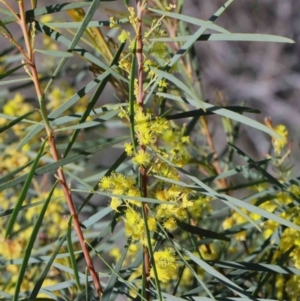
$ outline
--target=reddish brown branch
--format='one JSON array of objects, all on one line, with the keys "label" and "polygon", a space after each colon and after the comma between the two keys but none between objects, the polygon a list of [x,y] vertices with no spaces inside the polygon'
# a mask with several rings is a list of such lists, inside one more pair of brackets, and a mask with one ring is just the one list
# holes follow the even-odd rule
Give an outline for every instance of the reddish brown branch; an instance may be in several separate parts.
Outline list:
[{"label": "reddish brown branch", "polygon": [[[143,9],[144,9],[143,5],[142,0],[136,0],[137,14],[138,23],[137,26],[137,36],[136,38],[137,42],[137,46],[136,55],[138,66],[138,91],[137,102],[142,109],[144,101],[143,80],[143,50],[142,25]],[[150,284],[149,278],[151,266],[149,254],[149,250],[145,246],[144,253],[144,260],[146,288],[147,292],[146,295],[146,299],[149,300],[150,298],[148,291]],[[141,193],[143,197],[147,197],[147,183],[148,179],[146,167],[142,166],[140,167],[141,185]],[[148,206],[145,202],[144,206],[144,210],[146,218],[148,217]],[[140,149],[144,152],[146,151],[145,145],[140,145]]]},{"label": "reddish brown branch", "polygon": [[[47,114],[45,105],[44,101],[44,97],[39,80],[35,62],[34,53],[32,48],[28,30],[26,25],[25,12],[23,0],[19,0],[19,5],[20,15],[19,24],[22,30],[24,37],[27,51],[27,55],[25,58],[30,67],[30,71],[32,79],[33,80],[37,96],[38,96],[40,103],[41,110],[45,125],[49,143],[50,147],[50,151],[53,158],[56,162],[60,160],[60,158],[56,147],[54,135],[47,118]],[[74,225],[75,230],[78,236],[79,242],[83,252],[87,266],[92,277],[95,288],[98,294],[99,298],[102,296],[103,291],[100,282],[99,278],[96,272],[85,241],[77,214],[70,191],[67,184],[63,169],[59,168],[57,171],[58,178],[62,187],[72,218]]]}]

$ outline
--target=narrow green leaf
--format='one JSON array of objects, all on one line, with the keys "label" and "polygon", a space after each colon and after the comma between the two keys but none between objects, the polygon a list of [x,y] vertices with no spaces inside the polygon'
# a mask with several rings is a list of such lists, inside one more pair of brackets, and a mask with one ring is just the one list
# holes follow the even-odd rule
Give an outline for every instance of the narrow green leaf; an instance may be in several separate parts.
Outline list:
[{"label": "narrow green leaf", "polygon": [[214,261],[210,263],[217,267],[226,268],[228,269],[247,270],[247,271],[252,270],[262,272],[268,272],[277,273],[285,275],[299,275],[300,277],[300,270],[296,268],[285,266],[278,265],[274,264],[259,263],[249,262],[243,262],[223,261]]},{"label": "narrow green leaf", "polygon": [[38,294],[47,275],[58,253],[66,238],[66,235],[62,236],[64,237],[61,237],[58,243],[56,248],[53,253],[46,265],[39,278],[35,283],[35,285],[28,299],[28,301],[35,301]]},{"label": "narrow green leaf", "polygon": [[26,81],[30,81],[32,80],[28,77],[26,78],[22,78],[11,80],[4,81],[0,81],[0,86],[13,84]]},{"label": "narrow green leaf", "polygon": [[208,273],[215,277],[229,289],[233,291],[235,293],[242,297],[249,297],[249,293],[248,293],[236,284],[227,278],[207,263],[190,252],[188,250],[184,249],[184,254],[186,255]]},{"label": "narrow green leaf", "polygon": [[[155,282],[158,296],[159,297],[159,301],[162,301],[162,294],[161,290],[160,283],[156,266],[156,263],[154,257],[154,252],[152,246],[151,238],[149,229],[148,224],[147,216],[145,211],[145,207],[143,205],[142,208],[142,213],[144,224],[146,235],[148,252],[149,252],[151,262],[154,273],[155,278]],[[143,286],[142,291],[144,296],[145,294],[145,290],[147,289],[145,286],[147,280],[145,279],[146,277],[145,268],[146,270],[145,262],[143,261]]]},{"label": "narrow green leaf", "polygon": [[[49,27],[60,28],[78,28],[81,26],[82,22],[62,22],[58,23],[44,23],[45,25]],[[91,21],[87,24],[86,28],[90,28],[97,27],[95,28],[102,27],[109,27],[111,22],[109,21]],[[119,19],[115,20],[115,23],[119,25],[120,24],[125,24],[129,22],[130,21],[126,18],[122,19]]]},{"label": "narrow green leaf", "polygon": [[[95,108],[90,112],[89,117],[92,117],[96,122],[97,120],[101,121],[103,116],[105,116],[105,119],[109,119],[109,115],[107,117],[106,114],[111,114],[109,113],[111,111],[119,113],[121,111],[115,107],[119,106],[127,106],[126,102],[125,104],[111,105],[106,105],[99,108]],[[54,120],[50,122],[51,126],[52,127],[72,122],[78,122],[82,117],[84,113],[85,112],[76,112],[76,114],[72,115],[59,117]],[[41,124],[34,122],[34,125],[30,126],[29,126],[24,130],[29,131],[30,131],[34,130],[37,125],[39,126]],[[0,117],[2,117],[1,113],[0,112]],[[103,141],[105,140],[104,138]]]},{"label": "narrow green leaf", "polygon": [[57,181],[53,186],[44,204],[37,220],[32,231],[30,238],[25,249],[25,253],[22,264],[20,268],[19,274],[14,288],[15,290],[14,294],[13,301],[17,301],[18,299],[19,294],[21,286],[26,270],[33,246],[37,236],[49,203],[57,184]]},{"label": "narrow green leaf", "polygon": [[70,259],[74,274],[75,281],[77,286],[77,288],[80,292],[82,289],[80,283],[79,277],[78,268],[75,256],[73,247],[71,234],[72,226],[72,215],[69,219],[68,223],[67,236],[67,242],[68,250],[70,255]]},{"label": "narrow green leaf", "polygon": [[215,114],[214,110],[222,109],[222,108],[232,112],[243,113],[245,112],[250,113],[260,113],[260,111],[258,110],[244,107],[234,106],[229,106],[225,107],[217,107],[208,109],[205,111],[202,109],[192,110],[176,114],[169,115],[165,116],[166,119],[171,120],[186,118],[200,116],[206,116],[210,115]]},{"label": "narrow green leaf", "polygon": [[[44,256],[36,255],[37,252],[34,253],[29,259],[28,263],[31,264],[36,264],[48,262],[50,260],[51,256]],[[3,265],[6,266],[12,264],[17,265],[21,265],[23,262],[23,258],[18,258],[20,259],[13,259],[3,260]],[[69,253],[60,253],[62,254],[58,254],[56,258],[59,259],[67,259],[70,257]],[[45,252],[47,252],[50,250],[52,250],[55,243],[51,243],[53,244],[50,244]],[[73,252],[77,255],[82,254],[82,251],[75,251],[77,252]]]},{"label": "narrow green leaf", "polygon": [[112,208],[108,207],[106,207],[88,218],[88,219],[83,222],[83,225],[87,228],[89,228],[94,225],[100,220],[110,213],[112,210]]},{"label": "narrow green leaf", "polygon": [[34,52],[37,52],[48,56],[59,57],[71,57],[74,55],[70,52],[62,51],[49,50],[35,49],[34,48]]},{"label": "narrow green leaf", "polygon": [[106,287],[103,293],[103,295],[101,299],[101,301],[109,301],[112,294],[114,288],[118,279],[118,275],[120,272],[122,266],[127,254],[128,248],[128,246],[125,246],[123,249],[120,257],[117,264],[116,265],[113,269],[114,269],[114,273],[112,273],[106,285]]},{"label": "narrow green leaf", "polygon": [[[1,113],[0,114],[0,118],[3,118],[9,120],[15,120],[16,118],[20,118],[18,117],[17,117]],[[23,119],[23,123],[24,122],[35,125],[39,124],[38,122],[31,120],[27,119]],[[33,112],[35,111],[30,111]]]},{"label": "narrow green leaf", "polygon": [[85,271],[86,277],[85,288],[85,292],[86,300],[89,301],[90,301],[91,294],[90,293],[90,289],[88,281],[88,268],[86,267]]},{"label": "narrow green leaf", "polygon": [[[274,35],[262,34],[255,34],[233,33],[225,34],[221,33],[223,34],[204,34],[200,36],[197,40],[198,41],[232,41],[255,42],[266,42],[287,43],[295,43],[295,41],[291,39],[284,37]],[[150,41],[157,42],[184,42],[191,38],[190,34],[187,36],[183,36],[171,38],[166,37],[158,38],[154,38],[150,39]]]},{"label": "narrow green leaf", "polygon": [[32,111],[26,113],[19,117],[14,118],[13,120],[6,125],[5,125],[1,127],[0,128],[0,133],[1,133],[17,124],[27,117],[31,115],[32,113],[36,112],[36,110],[32,110]]},{"label": "narrow green leaf", "polygon": [[13,16],[12,12],[9,10],[4,8],[0,8],[0,13],[2,13],[9,16]]},{"label": "narrow green leaf", "polygon": [[184,230],[190,233],[198,235],[202,238],[202,237],[209,238],[213,239],[226,241],[230,241],[230,238],[227,237],[221,234],[205,229],[188,224],[184,222],[178,221],[178,226]]},{"label": "narrow green leaf", "polygon": [[[198,105],[199,106],[203,107],[203,100],[200,100],[197,96],[187,85],[177,78],[172,74],[158,69],[150,66],[150,69],[155,73],[159,75],[159,77],[164,78],[172,82],[178,88],[176,89],[180,89],[183,91],[193,99]],[[166,93],[162,93],[160,94],[164,94]]]},{"label": "narrow green leaf", "polygon": [[[24,66],[26,64],[22,64],[18,66],[2,73],[0,75],[0,80],[1,80],[6,77],[12,74],[16,71]],[[0,21],[1,23],[1,19]]]},{"label": "narrow green leaf", "polygon": [[[209,21],[205,21],[200,19],[185,15],[176,13],[159,10],[151,8],[148,8],[148,10],[149,10],[156,13],[161,15],[165,15],[166,17],[170,17],[176,19],[189,23],[204,27],[207,29],[209,29],[217,31],[223,33],[229,33],[231,32]],[[156,40],[154,39],[149,39],[152,40]]]},{"label": "narrow green leaf", "polygon": [[[105,196],[112,197],[116,197],[122,199],[126,199],[139,201],[145,203],[161,204],[170,205],[179,205],[179,203],[171,202],[160,201],[160,200],[150,198],[138,197],[131,196],[119,194],[109,193],[98,191],[92,191],[92,193]],[[72,191],[77,192],[87,193],[91,193],[91,191],[89,191],[82,189],[72,189]]]},{"label": "narrow green leaf", "polygon": [[36,171],[37,166],[41,157],[42,157],[44,148],[47,141],[46,138],[43,142],[38,154],[37,155],[36,159],[34,160],[33,164],[24,184],[18,200],[10,218],[8,222],[8,224],[6,228],[5,239],[6,237],[6,240],[10,233],[13,228],[14,223],[21,208],[26,196],[31,183],[31,181]]},{"label": "narrow green leaf", "polygon": [[[264,132],[277,139],[278,139],[282,140],[283,138],[277,133],[273,130],[262,124],[252,119],[240,114],[228,110],[224,108],[220,108],[216,106],[209,104],[205,102],[201,102],[201,104],[205,107],[206,111],[207,109],[211,109],[214,113],[215,114],[220,115],[247,125],[257,129]],[[178,101],[186,103],[197,106],[199,105],[199,100],[197,99],[192,99],[184,97],[181,97],[170,94],[158,92],[157,95]]]}]

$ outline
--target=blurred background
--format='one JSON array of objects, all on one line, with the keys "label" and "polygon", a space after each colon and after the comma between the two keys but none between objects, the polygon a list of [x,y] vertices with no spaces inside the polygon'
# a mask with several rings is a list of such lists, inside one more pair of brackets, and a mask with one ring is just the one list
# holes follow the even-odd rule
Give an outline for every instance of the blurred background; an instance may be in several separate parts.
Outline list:
[{"label": "blurred background", "polygon": [[[271,118],[274,125],[281,123],[285,124],[289,132],[289,139],[293,141],[291,163],[295,163],[292,174],[299,175],[299,157],[300,101],[299,97],[300,87],[300,2],[295,0],[239,0],[232,3],[215,23],[233,32],[246,33],[258,33],[278,35],[293,39],[295,44],[251,42],[199,42],[195,45],[202,70],[202,76],[205,98],[214,103],[217,91],[221,91],[228,103],[237,105],[245,100],[247,106],[261,109],[261,114],[256,115],[256,119],[262,122],[266,116]],[[246,152],[262,158],[262,154],[269,151],[270,140],[264,133],[243,127],[244,134],[240,143]],[[225,1],[220,0],[210,1],[185,0],[183,13],[197,18],[208,19]],[[223,132],[215,128],[215,141],[222,140]]]}]

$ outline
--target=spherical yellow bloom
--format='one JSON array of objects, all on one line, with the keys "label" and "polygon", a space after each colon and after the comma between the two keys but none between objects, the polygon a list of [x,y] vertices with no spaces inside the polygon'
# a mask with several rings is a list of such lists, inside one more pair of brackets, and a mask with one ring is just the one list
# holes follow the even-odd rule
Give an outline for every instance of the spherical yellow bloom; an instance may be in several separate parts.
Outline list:
[{"label": "spherical yellow bloom", "polygon": [[125,151],[127,155],[128,156],[132,156],[133,154],[133,147],[132,143],[125,143],[124,146]]},{"label": "spherical yellow bloom", "polygon": [[298,301],[298,300],[300,293],[300,276],[298,275],[292,275],[288,281],[287,281],[285,286],[286,288],[286,292],[288,296],[288,300],[293,301]]},{"label": "spherical yellow bloom", "polygon": [[160,191],[156,191],[155,196],[157,200],[166,201],[168,200],[168,195],[167,190],[158,190]]},{"label": "spherical yellow bloom", "polygon": [[110,206],[113,210],[118,212],[118,209],[117,208],[121,205],[121,201],[117,198],[116,197],[112,197],[111,199]]},{"label": "spherical yellow bloom", "polygon": [[278,227],[280,225],[276,222],[271,220],[269,220],[264,223],[264,238],[267,238],[271,236]]},{"label": "spherical yellow bloom", "polygon": [[122,30],[121,34],[118,36],[118,40],[122,43],[123,43],[130,39],[130,32],[125,30]]},{"label": "spherical yellow bloom", "polygon": [[140,214],[132,209],[131,208],[127,210],[126,211],[124,219],[125,227],[125,232],[126,236],[130,237],[135,240],[142,240],[144,236],[144,225],[143,220]]},{"label": "spherical yellow bloom", "polygon": [[133,158],[132,160],[134,164],[139,165],[147,166],[150,162],[151,161],[151,157],[150,154],[145,151],[141,149],[140,149]]},{"label": "spherical yellow bloom", "polygon": [[203,259],[208,260],[214,260],[218,259],[219,256],[215,246],[212,242],[209,246],[205,245],[204,244],[199,247],[199,250]]},{"label": "spherical yellow bloom", "polygon": [[[175,254],[173,250],[171,248],[167,248],[163,251],[158,251],[154,253],[154,258],[156,266],[157,273],[158,275],[158,279],[163,282],[168,282],[174,275],[177,271],[178,265],[175,258]],[[154,274],[153,267],[150,272],[150,277],[154,278]]]},{"label": "spherical yellow bloom", "polygon": [[225,230],[228,229],[230,229],[232,226],[233,228],[234,222],[232,218],[233,217],[229,217],[227,218],[223,221],[222,225]]},{"label": "spherical yellow bloom", "polygon": [[118,247],[114,247],[116,248],[111,249],[109,253],[109,255],[113,257],[115,260],[116,261],[118,261],[121,256],[121,253],[119,248]]},{"label": "spherical yellow bloom", "polygon": [[111,178],[107,176],[105,176],[100,180],[99,187],[100,185],[101,189],[106,190],[110,188],[111,188],[112,184]]},{"label": "spherical yellow bloom", "polygon": [[136,254],[138,252],[139,248],[140,247],[136,244],[130,244],[129,248],[128,249],[129,253],[134,254]]},{"label": "spherical yellow bloom", "polygon": [[147,223],[148,221],[148,226],[149,230],[153,232],[156,231],[157,223],[155,218],[153,217],[149,217]]},{"label": "spherical yellow bloom", "polygon": [[177,219],[181,221],[185,220],[187,217],[187,210],[184,208],[180,207],[176,207],[175,211],[174,209],[174,214]]},{"label": "spherical yellow bloom", "polygon": [[274,148],[275,154],[279,155],[281,152],[284,146],[288,143],[288,138],[287,140],[288,133],[286,127],[283,125],[279,125],[274,128],[275,132],[276,132],[283,138],[281,139],[274,138],[273,137],[272,142]]},{"label": "spherical yellow bloom", "polygon": [[164,228],[170,232],[171,232],[175,231],[177,227],[177,223],[175,219],[174,218],[171,218],[167,219],[164,223]]}]

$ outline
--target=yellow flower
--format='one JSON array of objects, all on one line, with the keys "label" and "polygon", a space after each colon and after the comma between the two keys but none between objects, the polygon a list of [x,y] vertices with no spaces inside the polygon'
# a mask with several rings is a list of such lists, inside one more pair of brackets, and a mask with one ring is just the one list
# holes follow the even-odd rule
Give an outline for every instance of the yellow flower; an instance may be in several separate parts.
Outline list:
[{"label": "yellow flower", "polygon": [[171,218],[167,220],[164,223],[164,225],[165,229],[171,232],[175,231],[177,227],[177,223],[175,219],[173,218]]},{"label": "yellow flower", "polygon": [[135,240],[143,240],[144,234],[144,225],[143,220],[140,214],[132,209],[131,208],[127,210],[126,209],[125,218],[124,216],[125,229],[125,233],[127,237],[130,237]]},{"label": "yellow flower", "polygon": [[214,244],[212,243],[208,245],[204,245],[204,244],[199,247],[199,250],[202,256],[205,260],[214,260],[218,259],[219,255]]},{"label": "yellow flower", "polygon": [[43,15],[42,17],[41,15],[40,21],[43,23],[48,23],[52,21],[53,20],[53,16],[51,15]]},{"label": "yellow flower", "polygon": [[118,212],[118,209],[117,208],[121,205],[121,201],[117,198],[116,197],[112,197],[111,199],[110,206],[113,210]]},{"label": "yellow flower", "polygon": [[118,36],[118,40],[122,43],[123,43],[130,39],[130,32],[128,31],[122,30],[121,34]]},{"label": "yellow flower", "polygon": [[109,253],[109,255],[113,257],[117,262],[121,256],[121,253],[119,248],[115,247],[116,248],[111,249]]},{"label": "yellow flower", "polygon": [[[156,266],[157,273],[158,275],[158,279],[163,282],[168,282],[174,275],[177,271],[178,265],[175,258],[175,254],[172,248],[167,248],[163,251],[158,251],[154,253],[154,258]],[[154,274],[153,267],[150,272],[150,277],[154,278]]]},{"label": "yellow flower", "polygon": [[111,178],[106,176],[105,176],[100,180],[99,185],[100,186],[102,190],[106,190],[110,188],[111,188],[112,184]]},{"label": "yellow flower", "polygon": [[151,160],[151,156],[145,151],[141,149],[140,149],[133,158],[132,160],[134,164],[139,165],[147,166],[150,162]]},{"label": "yellow flower", "polygon": [[272,146],[273,144],[275,154],[278,155],[280,154],[283,148],[288,142],[288,132],[285,126],[281,124],[276,126],[276,127],[273,126],[271,120],[267,118],[265,120],[265,125],[273,130],[282,137],[282,139],[274,138],[273,136],[272,141]]},{"label": "yellow flower", "polygon": [[125,143],[124,146],[125,151],[127,155],[128,156],[132,156],[133,152],[133,147],[132,143]]},{"label": "yellow flower", "polygon": [[283,139],[281,140],[276,138],[272,138],[272,143],[274,148],[275,154],[279,155],[281,152],[284,146],[288,143],[288,138],[287,140],[288,133],[286,127],[283,125],[279,125],[274,128],[275,132],[277,132]]},{"label": "yellow flower", "polygon": [[148,220],[148,226],[149,230],[153,232],[156,231],[156,225],[157,227],[156,219],[153,217],[149,217]]},{"label": "yellow flower", "polygon": [[136,254],[139,249],[139,246],[136,244],[130,244],[130,245],[128,249],[129,253],[134,254]]}]

